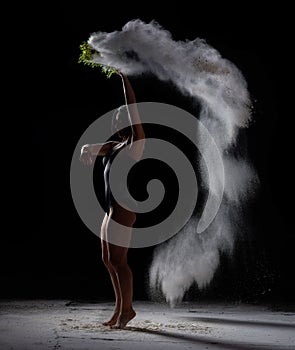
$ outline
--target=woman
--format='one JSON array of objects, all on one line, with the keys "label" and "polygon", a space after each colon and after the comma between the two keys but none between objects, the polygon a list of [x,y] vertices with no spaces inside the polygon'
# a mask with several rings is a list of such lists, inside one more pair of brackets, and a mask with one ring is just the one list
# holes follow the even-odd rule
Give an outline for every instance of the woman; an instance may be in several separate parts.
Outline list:
[{"label": "woman", "polygon": [[[87,165],[91,165],[95,156],[103,156],[105,188],[106,192],[106,213],[102,223],[101,230],[102,259],[110,275],[115,294],[116,300],[114,312],[109,321],[102,324],[114,328],[124,328],[129,321],[134,318],[136,314],[132,306],[133,292],[133,277],[132,272],[127,262],[127,257],[128,247],[123,247],[110,243],[107,239],[108,235],[113,234],[125,235],[126,239],[130,241],[132,227],[136,219],[136,214],[127,209],[126,203],[117,203],[111,193],[109,183],[109,171],[113,159],[119,151],[125,152],[124,156],[131,157],[134,161],[138,161],[141,157],[143,152],[145,136],[136,104],[135,94],[127,77],[119,72],[119,74],[122,80],[127,112],[130,121],[133,125],[122,130],[119,128],[121,113],[121,108],[119,109],[115,119],[114,126],[119,137],[119,141],[111,141],[101,144],[84,145],[81,150],[80,160]],[[123,225],[122,232],[113,232],[113,226],[110,218]],[[140,140],[142,142],[134,142]]]}]

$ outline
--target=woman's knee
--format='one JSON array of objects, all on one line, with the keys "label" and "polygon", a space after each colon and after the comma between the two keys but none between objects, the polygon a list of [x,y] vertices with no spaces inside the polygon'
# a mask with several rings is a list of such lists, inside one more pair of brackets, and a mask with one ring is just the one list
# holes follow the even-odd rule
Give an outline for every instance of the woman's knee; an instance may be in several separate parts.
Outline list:
[{"label": "woman's knee", "polygon": [[116,271],[123,267],[127,264],[127,259],[125,255],[126,254],[122,254],[114,255],[110,254],[109,258],[109,262],[112,268]]},{"label": "woman's knee", "polygon": [[102,260],[104,264],[107,268],[111,267],[111,264],[108,254],[106,254],[102,253]]}]

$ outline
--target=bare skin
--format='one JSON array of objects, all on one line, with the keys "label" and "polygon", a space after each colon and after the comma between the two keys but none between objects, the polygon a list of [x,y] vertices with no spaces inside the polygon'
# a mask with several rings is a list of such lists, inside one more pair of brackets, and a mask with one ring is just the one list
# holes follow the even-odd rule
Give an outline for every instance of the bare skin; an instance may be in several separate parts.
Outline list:
[{"label": "bare skin", "polygon": [[131,236],[132,226],[135,222],[136,216],[133,212],[129,212],[117,205],[114,206],[106,216],[102,228],[101,237],[102,255],[102,259],[109,272],[115,294],[116,302],[114,311],[109,321],[103,323],[103,325],[110,326],[113,328],[124,328],[129,321],[134,318],[136,314],[132,306],[133,292],[133,279],[132,272],[127,261],[127,256],[128,248],[115,245],[106,240],[108,233],[113,232],[111,218],[116,221],[128,227],[122,228],[122,232],[116,231],[116,234],[120,234],[125,236],[126,240],[130,240]]},{"label": "bare skin", "polygon": [[[122,207],[118,204],[114,204],[105,215],[101,227],[101,237],[102,259],[109,273],[112,283],[115,295],[115,307],[112,315],[110,319],[102,324],[110,327],[114,329],[121,329],[125,327],[129,321],[133,319],[136,315],[132,305],[133,295],[133,275],[127,261],[128,245],[130,241],[132,232],[132,228],[136,218],[136,214]],[[134,93],[128,78],[122,74],[119,74],[122,80],[126,104],[128,104],[128,112],[130,119],[134,125],[132,135],[120,135],[122,139],[120,143],[111,141],[106,143],[100,144],[84,145],[81,150],[80,161],[87,165],[92,165],[94,161],[94,156],[104,156],[116,149],[123,147],[127,144],[128,139],[132,139],[131,147],[126,147],[124,151],[131,157],[137,161],[141,158],[144,146],[144,132],[141,123],[137,107]],[[127,239],[124,247],[115,245],[109,242],[108,236],[115,233]],[[121,224],[121,233],[114,229],[113,220]],[[141,141],[133,145],[133,141]]]}]

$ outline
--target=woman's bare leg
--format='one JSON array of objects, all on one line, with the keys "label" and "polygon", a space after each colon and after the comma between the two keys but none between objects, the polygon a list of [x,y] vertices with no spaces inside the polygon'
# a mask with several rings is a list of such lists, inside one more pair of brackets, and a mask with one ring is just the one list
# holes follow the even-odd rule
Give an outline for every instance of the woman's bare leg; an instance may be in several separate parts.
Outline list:
[{"label": "woman's bare leg", "polygon": [[[116,323],[113,328],[124,328],[127,323],[135,316],[135,313],[132,306],[133,292],[133,277],[132,272],[127,262],[127,254],[128,248],[122,247],[117,246],[109,243],[109,249],[111,253],[111,257],[110,260],[116,273],[119,283],[120,292],[121,298],[121,306],[119,316]],[[113,254],[116,258],[111,258]]]},{"label": "woman's bare leg", "polygon": [[[109,253],[109,260],[116,273],[118,279],[121,298],[121,307],[119,316],[116,323],[112,328],[124,328],[129,321],[134,318],[136,314],[132,307],[133,293],[133,275],[127,261],[128,248],[115,245],[111,243],[107,242],[107,245]],[[125,239],[130,243],[132,228],[136,217],[134,213],[126,211],[120,207],[114,206],[114,209],[110,218],[126,226],[121,227],[121,232],[115,232],[119,235],[124,235]],[[112,222],[108,220],[107,229],[107,235],[112,233],[113,227]]]},{"label": "woman's bare leg", "polygon": [[110,218],[107,214],[106,214],[101,227],[101,239],[102,255],[102,259],[110,275],[115,295],[115,308],[112,316],[109,321],[103,322],[102,324],[106,326],[110,326],[115,325],[119,316],[121,308],[121,293],[119,285],[118,277],[115,271],[110,262],[109,257],[108,243],[106,240],[106,231],[107,223]]}]

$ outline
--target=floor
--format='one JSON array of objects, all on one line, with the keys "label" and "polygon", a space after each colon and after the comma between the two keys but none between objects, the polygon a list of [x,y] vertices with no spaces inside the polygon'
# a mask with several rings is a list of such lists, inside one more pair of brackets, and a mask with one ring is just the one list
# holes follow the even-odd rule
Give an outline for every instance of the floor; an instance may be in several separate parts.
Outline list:
[{"label": "floor", "polygon": [[287,308],[275,311],[270,308],[263,306],[212,304],[184,303],[173,308],[166,304],[149,302],[135,301],[134,305],[137,315],[124,330],[113,330],[101,325],[101,322],[107,320],[112,313],[113,303],[104,302],[100,303],[72,302],[68,300],[27,300],[17,301],[1,300],[0,305],[0,349],[35,350],[55,350],[59,349],[84,350],[124,349],[135,350],[157,350],[206,349],[210,350],[221,349],[265,349],[274,350],[295,349],[295,311]]}]

